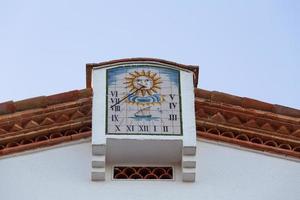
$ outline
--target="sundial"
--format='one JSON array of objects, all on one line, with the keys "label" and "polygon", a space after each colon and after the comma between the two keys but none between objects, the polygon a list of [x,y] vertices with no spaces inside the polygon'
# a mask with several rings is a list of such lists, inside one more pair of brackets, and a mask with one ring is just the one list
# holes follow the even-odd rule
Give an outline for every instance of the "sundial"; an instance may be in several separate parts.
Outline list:
[{"label": "sundial", "polygon": [[107,70],[107,76],[106,107],[107,111],[106,122],[106,134],[132,134],[155,135],[182,135],[181,116],[180,79],[180,74],[178,70],[156,66],[152,64],[141,64],[137,65],[121,66]]}]

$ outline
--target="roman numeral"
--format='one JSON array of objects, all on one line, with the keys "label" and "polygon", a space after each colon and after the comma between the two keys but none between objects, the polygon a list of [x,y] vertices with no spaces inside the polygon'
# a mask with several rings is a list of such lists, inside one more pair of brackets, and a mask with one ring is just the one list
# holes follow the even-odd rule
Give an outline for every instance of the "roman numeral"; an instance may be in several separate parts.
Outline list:
[{"label": "roman numeral", "polygon": [[172,102],[170,103],[169,104],[169,108],[171,109],[175,109],[177,104],[177,102]]},{"label": "roman numeral", "polygon": [[133,132],[134,130],[134,125],[127,125],[127,132],[130,131],[128,132]]},{"label": "roman numeral", "polygon": [[175,114],[170,114],[169,116],[169,120],[174,121],[178,120],[177,119],[177,115]]},{"label": "roman numeral", "polygon": [[120,111],[120,105],[116,105],[112,107],[111,106],[112,111],[117,111],[115,112]]},{"label": "roman numeral", "polygon": [[168,132],[168,126],[163,126],[163,132]]},{"label": "roman numeral", "polygon": [[110,98],[112,104],[117,104],[121,101],[120,100],[119,98]]},{"label": "roman numeral", "polygon": [[149,129],[148,126],[144,125],[139,125],[138,128],[139,126],[139,131],[144,132],[148,132]]},{"label": "roman numeral", "polygon": [[120,129],[120,125],[115,125],[116,131],[122,131]]},{"label": "roman numeral", "polygon": [[112,115],[112,121],[119,121],[118,115]]},{"label": "roman numeral", "polygon": [[109,91],[111,92],[111,96],[116,97],[118,96],[118,91]]},{"label": "roman numeral", "polygon": [[169,97],[170,95],[171,100],[174,100],[175,94],[170,94]]}]

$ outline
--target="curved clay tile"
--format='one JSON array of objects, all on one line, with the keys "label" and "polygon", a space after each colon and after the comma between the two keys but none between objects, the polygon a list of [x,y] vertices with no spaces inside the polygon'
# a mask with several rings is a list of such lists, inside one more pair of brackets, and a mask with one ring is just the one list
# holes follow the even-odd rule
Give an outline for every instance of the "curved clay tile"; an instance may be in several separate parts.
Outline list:
[{"label": "curved clay tile", "polygon": [[260,127],[263,129],[269,131],[274,131],[274,128],[268,123],[266,123]]},{"label": "curved clay tile", "polygon": [[280,126],[278,130],[277,128],[277,131],[278,133],[287,134],[287,135],[291,133],[290,132],[289,129],[285,126]]},{"label": "curved clay tile", "polygon": [[43,136],[39,136],[35,138],[36,143],[37,142],[44,141],[50,139],[46,136],[42,135]]},{"label": "curved clay tile", "polygon": [[259,127],[255,120],[253,119],[251,119],[245,123],[246,126],[254,128],[259,128]]},{"label": "curved clay tile", "polygon": [[245,134],[240,134],[236,136],[236,139],[240,140],[249,141],[249,137]]},{"label": "curved clay tile", "polygon": [[263,144],[263,140],[261,138],[255,137],[253,139],[252,137],[250,141],[253,143],[259,144]]},{"label": "curved clay tile", "polygon": [[215,128],[212,128],[208,130],[207,133],[215,134],[216,135],[220,135],[220,131],[219,130]]},{"label": "curved clay tile", "polygon": [[300,146],[293,148],[293,151],[298,152],[300,153]]},{"label": "curved clay tile", "polygon": [[20,144],[24,145],[27,144],[33,143],[34,141],[30,139],[23,139],[25,140],[21,140]]},{"label": "curved clay tile", "polygon": [[92,109],[90,109],[88,113],[85,115],[89,116],[92,116]]},{"label": "curved clay tile", "polygon": [[54,120],[50,119],[52,118],[46,117],[41,123],[40,125],[45,126],[46,125],[50,125],[55,123]]},{"label": "curved clay tile", "polygon": [[69,119],[70,119],[67,115],[63,114],[59,117],[57,117],[59,118],[55,121],[60,123],[64,122],[69,121]]},{"label": "curved clay tile", "polygon": [[89,112],[91,115],[92,110],[92,106],[90,105],[87,105],[80,107],[79,111],[85,115],[89,115]]},{"label": "curved clay tile", "polygon": [[224,132],[220,134],[222,135],[221,136],[232,138],[234,138],[234,133],[232,132]]},{"label": "curved clay tile", "polygon": [[78,110],[76,112],[71,115],[71,119],[76,119],[81,118],[85,116],[83,113]]},{"label": "curved clay tile", "polygon": [[300,137],[300,129],[297,130],[292,133],[292,135],[296,137]]},{"label": "curved clay tile", "polygon": [[80,128],[79,133],[81,133],[91,131],[91,128],[87,126],[83,126],[85,127]]},{"label": "curved clay tile", "polygon": [[10,130],[10,132],[14,132],[19,131],[23,129],[20,125],[16,124],[14,124]]},{"label": "curved clay tile", "polygon": [[223,123],[227,121],[226,120],[224,116],[219,112],[218,113],[212,116],[211,119],[215,121]]},{"label": "curved clay tile", "polygon": [[31,120],[23,127],[26,128],[34,128],[39,126],[39,125],[36,121],[32,120]]},{"label": "curved clay tile", "polygon": [[78,132],[74,130],[68,130],[64,132],[64,136],[66,136],[78,134]]},{"label": "curved clay tile", "polygon": [[197,131],[206,132],[207,132],[207,129],[205,127],[201,126],[196,126]]},{"label": "curved clay tile", "polygon": [[269,140],[264,143],[264,144],[268,146],[277,147],[278,145],[275,141],[271,140]]},{"label": "curved clay tile", "polygon": [[72,90],[74,91],[70,91],[62,93],[52,95],[47,97],[48,105],[52,105],[66,102],[74,101],[78,99],[79,99],[79,93],[81,93],[77,90]]},{"label": "curved clay tile", "polygon": [[239,118],[235,116],[234,116],[228,120],[229,123],[238,124],[236,125],[241,125],[242,124]]},{"label": "curved clay tile", "polygon": [[3,134],[7,133],[7,131],[1,128],[0,129],[0,135]]},{"label": "curved clay tile", "polygon": [[279,147],[280,148],[288,150],[292,150],[292,147],[288,144],[280,144]]},{"label": "curved clay tile", "polygon": [[196,117],[201,118],[207,118],[208,116],[207,112],[206,114],[204,110],[205,109],[197,109],[196,107]]},{"label": "curved clay tile", "polygon": [[63,136],[61,133],[57,132],[58,133],[54,133],[50,134],[50,138],[49,136],[50,139],[58,138]]},{"label": "curved clay tile", "polygon": [[7,148],[15,147],[19,145],[17,142],[11,142],[6,145]]}]

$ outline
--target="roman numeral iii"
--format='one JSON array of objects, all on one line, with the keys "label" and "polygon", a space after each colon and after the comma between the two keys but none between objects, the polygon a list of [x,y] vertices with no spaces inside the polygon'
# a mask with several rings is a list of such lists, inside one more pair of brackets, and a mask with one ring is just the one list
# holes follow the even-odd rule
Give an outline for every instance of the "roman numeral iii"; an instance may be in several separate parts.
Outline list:
[{"label": "roman numeral iii", "polygon": [[169,116],[169,120],[174,121],[178,120],[177,119],[177,115],[175,114],[170,114]]}]

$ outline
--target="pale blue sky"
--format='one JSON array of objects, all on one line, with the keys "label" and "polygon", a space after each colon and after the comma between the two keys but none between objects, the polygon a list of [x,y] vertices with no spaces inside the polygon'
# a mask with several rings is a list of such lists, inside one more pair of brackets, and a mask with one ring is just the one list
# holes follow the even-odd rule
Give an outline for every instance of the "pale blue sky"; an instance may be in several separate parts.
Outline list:
[{"label": "pale blue sky", "polygon": [[43,1],[26,0],[28,1],[0,0],[0,75],[0,102],[12,99],[16,100],[43,95],[48,95],[85,87],[85,64],[129,57],[152,57],[165,59],[185,64],[193,64],[200,65],[200,88],[215,90],[297,108],[300,108],[300,1],[285,0],[279,1],[256,0],[248,1],[184,1],[180,0],[164,1],[153,0],[149,1],[70,1],[61,0]]}]

